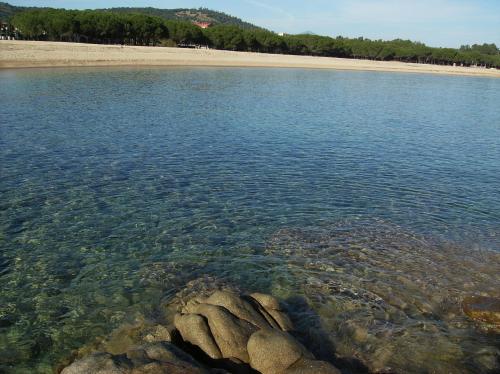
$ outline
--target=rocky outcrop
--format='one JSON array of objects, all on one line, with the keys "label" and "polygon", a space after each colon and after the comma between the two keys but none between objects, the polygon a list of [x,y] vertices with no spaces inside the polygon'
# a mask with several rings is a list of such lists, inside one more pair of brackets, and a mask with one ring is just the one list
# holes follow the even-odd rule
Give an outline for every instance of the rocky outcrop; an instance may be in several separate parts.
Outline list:
[{"label": "rocky outcrop", "polygon": [[188,302],[175,319],[175,326],[179,331],[184,341],[196,346],[208,356],[214,359],[224,359],[249,365],[253,369],[263,374],[294,373],[339,373],[337,369],[328,363],[315,360],[313,355],[292,336],[287,331],[293,330],[292,322],[282,309],[278,300],[271,296],[257,293],[249,296],[242,296],[226,291],[217,291],[205,299],[198,298]]},{"label": "rocky outcrop", "polygon": [[294,329],[292,323],[277,299],[272,296],[258,293],[245,296],[241,296],[234,292],[220,290],[207,295],[193,297],[179,307],[172,326],[151,325],[141,334],[135,334],[142,337],[142,343],[133,346],[127,350],[116,350],[112,352],[95,353],[77,361],[63,370],[61,374],[127,374],[160,373],[245,373],[256,372],[264,374],[339,374],[338,370],[329,363],[316,360],[312,354],[289,333]]},{"label": "rocky outcrop", "polygon": [[247,347],[249,354],[251,367],[263,374],[272,374],[277,373],[290,374],[294,373],[299,374],[340,374],[340,372],[330,364],[326,362],[315,360],[313,355],[302,345],[298,342],[288,333],[275,330],[261,330],[250,337]]},{"label": "rocky outcrop", "polygon": [[[196,314],[203,316],[207,321],[210,328],[210,332],[218,346],[222,354],[222,358],[235,358],[244,362],[248,362],[249,360],[246,348],[246,344],[249,338],[257,329],[257,328],[248,322],[239,319],[223,307],[206,304],[200,304],[195,310]],[[184,340],[187,339],[181,334]]]},{"label": "rocky outcrop", "polygon": [[226,309],[235,316],[241,320],[248,322],[261,329],[269,328],[269,324],[263,316],[250,302],[233,293],[221,291],[215,291],[206,301],[207,304],[220,306]]},{"label": "rocky outcrop", "polygon": [[247,346],[251,359],[250,363],[253,368],[264,374],[279,373],[283,372],[302,358],[314,358],[306,349],[287,333],[274,330],[262,330],[252,335]]},{"label": "rocky outcrop", "polygon": [[206,319],[199,315],[195,314],[181,315],[179,314],[175,316],[174,323],[184,340],[189,342],[194,345],[200,347],[211,359],[221,359],[223,356],[210,331]]}]

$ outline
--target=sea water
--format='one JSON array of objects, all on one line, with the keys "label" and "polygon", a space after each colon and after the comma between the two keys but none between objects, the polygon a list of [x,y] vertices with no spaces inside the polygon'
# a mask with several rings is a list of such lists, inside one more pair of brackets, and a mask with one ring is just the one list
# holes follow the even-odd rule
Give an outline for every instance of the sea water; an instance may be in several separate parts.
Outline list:
[{"label": "sea water", "polygon": [[50,372],[80,347],[124,324],[132,316],[157,314],[159,305],[195,279],[220,279],[244,290],[267,292],[286,300],[303,339],[319,357],[355,360],[362,369],[389,372],[486,372],[495,368],[500,356],[498,335],[467,319],[460,309],[461,300],[468,295],[500,296],[500,79],[407,74],[284,69],[187,68],[77,68],[67,69],[0,70],[0,372],[15,373]]}]

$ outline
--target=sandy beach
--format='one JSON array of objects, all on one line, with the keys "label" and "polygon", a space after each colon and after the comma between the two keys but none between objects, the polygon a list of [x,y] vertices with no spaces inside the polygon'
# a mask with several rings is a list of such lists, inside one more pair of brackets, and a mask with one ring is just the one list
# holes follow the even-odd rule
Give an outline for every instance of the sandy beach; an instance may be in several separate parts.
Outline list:
[{"label": "sandy beach", "polygon": [[445,66],[409,63],[376,61],[306,56],[298,56],[226,51],[202,49],[184,49],[178,48],[105,45],[52,42],[24,41],[0,41],[0,68],[68,67],[77,66],[209,66],[232,67],[275,67],[306,68],[373,71],[438,74],[492,77],[500,78],[500,70],[492,69]]}]

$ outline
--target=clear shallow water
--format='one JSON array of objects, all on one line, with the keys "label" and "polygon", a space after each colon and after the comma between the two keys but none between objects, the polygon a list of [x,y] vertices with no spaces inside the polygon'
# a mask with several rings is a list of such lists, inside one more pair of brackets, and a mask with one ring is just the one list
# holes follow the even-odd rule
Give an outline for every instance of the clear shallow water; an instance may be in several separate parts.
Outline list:
[{"label": "clear shallow water", "polygon": [[464,295],[482,293],[498,297],[500,264],[500,80],[478,78],[282,69],[63,69],[0,71],[0,282],[0,371],[47,372],[74,349],[104,335],[136,313],[155,314],[159,304],[191,280],[207,275],[225,279],[247,290],[269,291],[292,302],[295,295],[306,299],[320,318],[304,320],[304,332],[319,324],[339,355],[358,358],[371,369],[421,373],[438,368],[452,373],[485,371],[498,356],[498,335],[482,333],[460,314],[459,301]]}]

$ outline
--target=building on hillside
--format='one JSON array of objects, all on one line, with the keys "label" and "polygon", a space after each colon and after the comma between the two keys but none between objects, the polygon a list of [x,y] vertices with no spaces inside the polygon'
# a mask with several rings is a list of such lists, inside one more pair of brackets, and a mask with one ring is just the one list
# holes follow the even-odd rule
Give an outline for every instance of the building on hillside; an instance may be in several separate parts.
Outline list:
[{"label": "building on hillside", "polygon": [[208,27],[212,26],[212,23],[210,22],[203,22],[193,21],[193,24],[203,29],[205,29],[210,28]]}]

